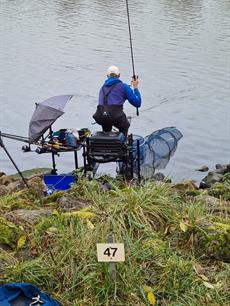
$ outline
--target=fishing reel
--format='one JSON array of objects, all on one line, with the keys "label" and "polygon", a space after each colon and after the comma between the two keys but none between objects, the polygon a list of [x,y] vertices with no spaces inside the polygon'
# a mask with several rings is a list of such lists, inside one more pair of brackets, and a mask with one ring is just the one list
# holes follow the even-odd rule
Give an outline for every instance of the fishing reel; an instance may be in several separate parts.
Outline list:
[{"label": "fishing reel", "polygon": [[23,145],[25,146],[21,146],[23,147],[21,148],[24,153],[28,152],[32,151],[31,150],[30,146],[27,145]]}]

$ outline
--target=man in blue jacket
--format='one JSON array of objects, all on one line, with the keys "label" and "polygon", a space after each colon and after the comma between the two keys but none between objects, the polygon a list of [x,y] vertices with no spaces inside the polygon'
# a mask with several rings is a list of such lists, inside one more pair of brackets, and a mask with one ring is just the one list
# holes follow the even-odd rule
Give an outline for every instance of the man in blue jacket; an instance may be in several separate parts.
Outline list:
[{"label": "man in blue jacket", "polygon": [[114,126],[127,137],[128,129],[130,125],[123,110],[123,103],[127,100],[136,108],[141,106],[141,95],[138,89],[138,77],[132,78],[131,87],[120,80],[120,74],[119,69],[115,66],[110,66],[107,71],[107,78],[104,83],[100,90],[98,104],[96,112],[93,117],[97,123],[101,125],[104,132],[108,132],[112,130],[112,126]]}]

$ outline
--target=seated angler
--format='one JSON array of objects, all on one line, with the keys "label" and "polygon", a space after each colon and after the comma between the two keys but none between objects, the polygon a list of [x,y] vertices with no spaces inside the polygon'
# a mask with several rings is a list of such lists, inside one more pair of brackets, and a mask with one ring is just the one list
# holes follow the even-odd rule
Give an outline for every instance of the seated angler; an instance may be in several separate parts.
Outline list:
[{"label": "seated angler", "polygon": [[101,125],[104,132],[108,132],[111,131],[113,126],[117,128],[126,136],[127,136],[130,124],[123,110],[123,105],[126,100],[135,107],[138,108],[141,106],[141,95],[138,89],[138,76],[132,78],[131,87],[120,80],[120,74],[119,69],[115,66],[110,66],[107,71],[107,78],[104,83],[100,90],[99,95],[99,99],[97,108],[96,112],[93,116],[97,124]]}]

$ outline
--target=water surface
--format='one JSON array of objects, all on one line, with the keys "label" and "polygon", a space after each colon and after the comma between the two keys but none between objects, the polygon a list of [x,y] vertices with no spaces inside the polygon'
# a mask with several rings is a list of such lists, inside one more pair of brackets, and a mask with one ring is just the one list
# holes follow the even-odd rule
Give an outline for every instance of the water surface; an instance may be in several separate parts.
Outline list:
[{"label": "water surface", "polygon": [[[228,163],[230,156],[230,108],[229,104],[230,88],[230,0],[201,0],[131,0],[130,7],[136,72],[140,75],[140,88],[143,98],[143,104],[139,117],[135,117],[135,109],[126,103],[125,109],[127,114],[133,116],[130,132],[145,136],[155,130],[168,126],[176,126],[184,135],[175,154],[164,173],[177,179],[191,178],[199,180],[203,175],[193,170],[205,164],[212,168],[217,163]],[[94,131],[98,129],[91,117],[96,107],[98,91],[105,77],[106,68],[112,64],[119,66],[122,74],[122,80],[128,83],[132,74],[125,1],[69,0],[45,0],[41,1],[27,0],[0,0],[0,128],[3,132],[27,136],[29,120],[34,110],[34,103],[58,94],[76,94],[66,108],[66,113],[55,123],[55,128],[72,127],[80,128],[87,127]],[[21,170],[37,167],[50,166],[50,155],[24,154],[20,151],[21,143],[9,140],[4,142]],[[67,171],[73,168],[72,154],[61,155],[58,161],[59,171]],[[0,169],[8,173],[16,172],[1,149],[0,154]]]}]

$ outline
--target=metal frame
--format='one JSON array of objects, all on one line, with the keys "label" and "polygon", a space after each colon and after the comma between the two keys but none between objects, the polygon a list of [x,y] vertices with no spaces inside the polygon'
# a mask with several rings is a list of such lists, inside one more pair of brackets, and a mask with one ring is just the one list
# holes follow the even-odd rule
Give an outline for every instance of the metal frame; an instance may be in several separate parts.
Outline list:
[{"label": "metal frame", "polygon": [[[134,170],[133,147],[132,149],[133,143],[133,138],[132,134],[128,136],[126,141],[122,142],[112,138],[109,141],[109,135],[106,140],[100,139],[98,140],[89,136],[86,140],[86,142],[83,146],[83,155],[84,175],[87,176],[88,171],[93,171],[96,164],[101,164],[113,162],[124,162],[124,170],[122,174],[125,179],[134,179]],[[139,183],[140,181],[140,146],[138,140],[137,145],[137,173]]]},{"label": "metal frame", "polygon": [[83,144],[79,144],[79,146],[75,147],[67,146],[66,149],[60,148],[61,149],[55,148],[55,144],[50,143],[45,140],[48,138],[52,139],[52,135],[53,131],[52,130],[52,126],[50,126],[48,134],[45,137],[45,133],[43,134],[41,138],[42,138],[41,141],[35,141],[32,139],[25,137],[3,133],[0,132],[1,137],[3,137],[27,143],[28,145],[23,146],[22,149],[25,153],[30,152],[35,152],[31,150],[31,145],[33,145],[37,146],[37,149],[44,146],[48,146],[48,149],[43,152],[37,153],[40,154],[51,154],[52,158],[52,168],[51,173],[55,175],[57,174],[56,164],[55,155],[59,156],[60,153],[70,152],[74,152],[74,157],[75,169],[78,169],[78,157],[77,150],[78,152],[82,148]]},{"label": "metal frame", "polygon": [[[38,146],[38,148],[47,145],[48,149],[39,154],[44,154],[51,153],[52,159],[52,169],[51,173],[55,175],[57,174],[56,163],[55,155],[59,156],[60,153],[73,152],[74,154],[75,169],[78,169],[78,156],[77,151],[83,149],[83,175],[87,176],[88,171],[93,171],[93,176],[95,175],[99,164],[103,163],[118,162],[123,162],[124,167],[122,173],[124,179],[134,179],[134,169],[133,146],[133,138],[132,134],[127,137],[126,141],[122,141],[120,140],[107,137],[107,141],[104,142],[102,138],[95,148],[94,144],[96,144],[92,141],[92,136],[86,138],[85,142],[81,143],[78,147],[73,147],[69,146],[65,149],[61,148],[55,148],[55,144],[51,144],[47,143],[46,139],[52,134],[52,128],[51,126],[49,132],[46,138],[43,134],[42,141],[36,142],[33,143],[31,139],[26,138],[15,135],[5,134],[0,132],[0,136],[28,143],[23,149],[24,152],[32,152],[31,147],[32,144]],[[140,144],[138,139],[137,142],[137,178],[140,183],[141,178],[140,173]],[[11,159],[3,144],[2,139],[0,139],[1,143],[0,144],[6,152],[9,158]],[[15,168],[16,167],[15,163],[11,160],[14,164]],[[19,169],[16,170],[20,173]]]},{"label": "metal frame", "polygon": [[[72,149],[64,150],[59,150],[51,149],[51,151],[49,152],[43,152],[46,153],[51,153],[52,155],[52,174],[56,175],[57,173],[55,157],[55,155],[59,156],[59,153],[68,152],[74,152],[74,156],[75,170],[78,169],[78,158],[77,151],[79,151],[82,147],[82,145],[79,145],[79,147],[73,147]],[[49,133],[45,138],[45,139],[49,137],[52,139],[53,130],[52,129],[52,124],[49,129]]]}]

